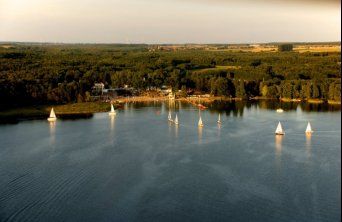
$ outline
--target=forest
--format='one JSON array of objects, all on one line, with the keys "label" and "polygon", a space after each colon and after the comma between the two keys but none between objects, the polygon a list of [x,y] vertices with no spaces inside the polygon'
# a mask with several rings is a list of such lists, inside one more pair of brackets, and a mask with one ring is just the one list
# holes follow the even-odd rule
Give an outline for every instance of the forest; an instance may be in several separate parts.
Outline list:
[{"label": "forest", "polygon": [[307,52],[301,53],[292,51],[276,52],[255,52],[207,50],[199,50],[151,51],[148,45],[90,44],[23,44],[17,43],[9,46],[0,43],[0,107],[4,108],[14,106],[36,104],[61,104],[91,101],[91,90],[94,83],[104,82],[106,88],[116,88],[128,85],[143,93],[150,89],[159,88],[164,85],[172,87],[175,92],[181,90],[183,95],[192,94],[209,94],[217,96],[225,96],[233,98],[250,98],[255,97],[301,99],[314,99],[341,101],[341,52]]}]

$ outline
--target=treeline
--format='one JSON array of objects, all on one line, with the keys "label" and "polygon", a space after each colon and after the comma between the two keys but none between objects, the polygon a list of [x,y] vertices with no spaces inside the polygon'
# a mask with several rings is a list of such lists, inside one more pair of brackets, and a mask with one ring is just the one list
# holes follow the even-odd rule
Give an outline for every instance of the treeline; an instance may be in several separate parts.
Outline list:
[{"label": "treeline", "polygon": [[103,82],[105,86],[114,88],[129,85],[141,91],[165,85],[171,86],[175,91],[180,90],[186,93],[208,93],[233,97],[240,97],[244,98],[258,96],[277,98],[283,97],[292,98],[335,100],[340,101],[341,75],[341,60],[340,53],[259,52],[261,53],[194,50],[167,52],[149,52],[147,45],[22,45],[18,44],[13,47],[0,47],[0,104],[11,105],[22,104],[83,102],[91,100],[91,89],[95,82]]}]

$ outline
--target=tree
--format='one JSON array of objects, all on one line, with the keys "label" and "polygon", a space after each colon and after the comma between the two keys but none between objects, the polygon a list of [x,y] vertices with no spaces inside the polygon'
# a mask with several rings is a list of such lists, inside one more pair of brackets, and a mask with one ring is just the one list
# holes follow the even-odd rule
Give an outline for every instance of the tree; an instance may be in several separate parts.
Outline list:
[{"label": "tree", "polygon": [[261,65],[261,60],[259,59],[252,61],[250,65],[254,68],[255,68]]},{"label": "tree", "polygon": [[308,99],[312,98],[312,86],[311,82],[306,82],[303,87],[302,94],[302,98],[304,98]]},{"label": "tree", "polygon": [[312,85],[312,98],[316,99],[319,98],[320,98],[320,90],[316,83],[314,82]]},{"label": "tree", "polygon": [[217,77],[219,78],[215,78],[211,79],[211,92],[215,95],[221,96],[225,96],[228,95],[228,81],[227,79],[222,77]]},{"label": "tree", "polygon": [[341,83],[339,82],[332,82],[329,86],[329,100],[337,101],[341,101]]},{"label": "tree", "polygon": [[268,87],[267,96],[269,98],[279,98],[280,96],[280,88],[277,86],[275,85],[270,86]]},{"label": "tree", "polygon": [[286,81],[285,80],[281,86],[282,91],[281,96],[285,98],[289,98],[292,99],[293,97],[293,87],[291,83],[292,82]]},{"label": "tree", "polygon": [[279,45],[278,46],[278,51],[281,52],[286,52],[294,50],[293,49],[293,45],[291,44],[281,44]]},{"label": "tree", "polygon": [[238,98],[243,98],[247,96],[246,93],[244,81],[240,80],[236,81],[235,82],[235,94],[237,95],[234,95]]},{"label": "tree", "polygon": [[261,90],[261,94],[263,97],[267,97],[269,93],[268,94],[269,89],[268,91],[268,86],[266,85],[264,85],[260,88],[263,88]]}]

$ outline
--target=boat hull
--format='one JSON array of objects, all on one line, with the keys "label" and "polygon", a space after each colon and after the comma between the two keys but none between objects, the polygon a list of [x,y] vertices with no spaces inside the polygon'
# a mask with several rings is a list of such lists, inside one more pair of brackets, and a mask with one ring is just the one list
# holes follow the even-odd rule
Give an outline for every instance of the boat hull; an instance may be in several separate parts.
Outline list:
[{"label": "boat hull", "polygon": [[277,133],[279,132],[274,133],[277,135],[285,135],[285,133],[279,133],[281,132]]},{"label": "boat hull", "polygon": [[47,119],[49,122],[55,122],[57,119],[58,118],[50,117]]},{"label": "boat hull", "polygon": [[115,112],[111,112],[107,115],[111,116],[115,116],[117,114]]}]

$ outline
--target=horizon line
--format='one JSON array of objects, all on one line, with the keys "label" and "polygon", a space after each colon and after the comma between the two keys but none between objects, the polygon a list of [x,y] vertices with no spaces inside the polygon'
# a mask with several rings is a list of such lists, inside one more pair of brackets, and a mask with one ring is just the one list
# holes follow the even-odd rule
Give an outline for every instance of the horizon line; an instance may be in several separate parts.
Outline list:
[{"label": "horizon line", "polygon": [[243,42],[237,43],[239,42],[225,43],[190,43],[192,42],[184,43],[142,43],[134,42],[130,43],[118,42],[62,42],[42,41],[44,42],[36,41],[4,41],[0,40],[0,44],[8,43],[15,44],[45,44],[66,45],[234,45],[255,44],[278,44],[285,43],[294,44],[315,43],[315,44],[322,43],[337,43],[341,44],[341,40],[319,41],[280,41],[260,42]]}]

